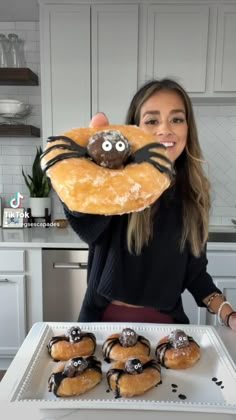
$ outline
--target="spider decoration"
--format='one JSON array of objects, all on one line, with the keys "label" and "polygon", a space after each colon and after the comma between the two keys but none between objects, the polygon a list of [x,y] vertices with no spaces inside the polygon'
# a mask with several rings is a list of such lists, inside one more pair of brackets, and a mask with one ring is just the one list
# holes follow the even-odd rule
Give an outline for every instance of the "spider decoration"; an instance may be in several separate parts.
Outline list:
[{"label": "spider decoration", "polygon": [[[71,343],[72,344],[76,344],[83,340],[86,337],[90,337],[93,342],[94,346],[94,350],[95,350],[96,344],[96,338],[94,334],[92,333],[86,332],[82,332],[80,328],[78,327],[71,327],[64,336],[56,336],[52,337],[48,345],[47,346],[48,351],[51,357],[51,354],[53,345],[60,341],[66,341]],[[58,361],[55,358],[54,361]]]},{"label": "spider decoration", "polygon": [[101,362],[93,356],[90,356],[86,358],[80,357],[76,357],[69,360],[65,365],[63,371],[54,373],[51,374],[48,381],[48,388],[49,392],[53,392],[57,396],[59,396],[57,392],[63,379],[68,378],[73,378],[79,376],[83,373],[88,369],[92,369],[102,374],[101,366]]},{"label": "spider decoration", "polygon": [[[50,136],[46,142],[51,143],[61,140],[65,142],[62,144],[55,144],[46,149],[41,155],[41,159],[53,150],[66,150],[66,152],[60,154],[49,160],[44,166],[43,170],[46,171],[55,164],[60,161],[71,158],[86,158],[101,166],[111,169],[118,169],[130,164],[139,164],[145,162],[147,162],[151,164],[162,173],[167,173],[171,180],[175,174],[171,161],[161,153],[155,151],[152,149],[159,149],[166,150],[166,147],[162,143],[155,142],[145,145],[132,154],[131,153],[131,148],[128,140],[124,137],[122,133],[117,130],[104,130],[97,133],[89,139],[87,146],[83,147],[75,142],[70,138],[66,136]],[[163,161],[163,164],[153,159],[158,158]]]},{"label": "spider decoration", "polygon": [[159,363],[164,367],[168,368],[165,364],[165,354],[167,350],[175,349],[177,350],[181,349],[188,348],[191,342],[193,342],[197,344],[194,339],[190,336],[186,335],[187,334],[183,331],[179,329],[178,329],[171,332],[168,337],[168,341],[162,343],[157,346],[156,349],[155,354]]},{"label": "spider decoration", "polygon": [[78,327],[72,327],[67,331],[66,336],[67,338],[68,336],[69,342],[73,343],[77,343],[77,342],[81,341],[82,337],[82,332],[80,328]]},{"label": "spider decoration", "polygon": [[133,330],[129,328],[125,328],[118,337],[108,337],[108,338],[103,345],[102,349],[104,354],[105,361],[109,363],[111,361],[110,354],[113,348],[118,345],[125,348],[134,346],[139,342],[149,349],[149,354],[150,352],[150,346],[148,340],[144,337],[139,335]]},{"label": "spider decoration", "polygon": [[[127,375],[139,375],[145,372],[146,370],[151,368],[156,370],[160,373],[161,372],[161,368],[157,361],[153,359],[152,359],[145,363],[142,363],[139,359],[135,358],[131,358],[126,361],[124,369],[115,368],[111,368],[107,373],[106,376],[108,384],[110,390],[112,390],[111,382],[111,378],[115,376],[115,383],[116,387],[114,393],[115,398],[117,398],[121,397],[120,384],[120,383],[122,376]],[[156,385],[161,384],[160,380]]]}]

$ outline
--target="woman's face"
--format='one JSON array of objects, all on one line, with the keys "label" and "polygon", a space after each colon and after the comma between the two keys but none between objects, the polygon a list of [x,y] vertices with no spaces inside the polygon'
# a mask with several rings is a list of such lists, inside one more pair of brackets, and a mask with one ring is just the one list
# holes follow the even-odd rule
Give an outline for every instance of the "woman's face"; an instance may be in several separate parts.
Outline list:
[{"label": "woman's face", "polygon": [[170,91],[160,91],[149,98],[142,106],[140,110],[140,128],[156,137],[158,141],[162,143],[167,147],[169,157],[173,163],[181,154],[186,146],[188,130],[185,107],[182,98],[177,93]]}]

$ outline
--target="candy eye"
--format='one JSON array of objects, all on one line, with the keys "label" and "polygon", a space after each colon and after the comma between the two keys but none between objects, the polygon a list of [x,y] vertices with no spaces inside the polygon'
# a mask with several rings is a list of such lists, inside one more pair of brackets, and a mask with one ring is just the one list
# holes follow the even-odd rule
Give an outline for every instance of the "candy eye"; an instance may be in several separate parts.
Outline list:
[{"label": "candy eye", "polygon": [[78,362],[79,366],[82,362],[80,359]]},{"label": "candy eye", "polygon": [[76,335],[76,332],[74,331],[72,331],[72,335]]},{"label": "candy eye", "polygon": [[77,362],[74,362],[73,365],[75,367],[77,367]]},{"label": "candy eye", "polygon": [[130,332],[128,330],[127,333],[128,337],[130,334]]},{"label": "candy eye", "polygon": [[184,339],[181,337],[179,337],[179,341],[182,341]]},{"label": "candy eye", "polygon": [[129,333],[133,336],[134,334],[134,332]]},{"label": "candy eye", "polygon": [[107,152],[111,150],[112,148],[112,143],[109,141],[107,140],[103,142],[102,145],[102,149]]},{"label": "candy eye", "polygon": [[187,337],[183,337],[183,340],[186,341],[187,341]]},{"label": "candy eye", "polygon": [[116,150],[120,152],[124,151],[125,150],[125,146],[124,142],[120,141],[118,141],[115,145]]},{"label": "candy eye", "polygon": [[136,370],[138,369],[139,365],[140,364],[137,364],[134,366]]}]

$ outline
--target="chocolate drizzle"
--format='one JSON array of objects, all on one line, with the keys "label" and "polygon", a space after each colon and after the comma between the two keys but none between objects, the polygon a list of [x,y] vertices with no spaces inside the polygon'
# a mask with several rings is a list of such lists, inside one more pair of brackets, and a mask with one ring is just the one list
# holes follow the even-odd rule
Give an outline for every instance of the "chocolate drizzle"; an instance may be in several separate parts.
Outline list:
[{"label": "chocolate drizzle", "polygon": [[[110,363],[112,359],[111,357],[110,359],[111,350],[112,352],[113,347],[117,346],[122,347],[120,342],[119,337],[108,337],[108,338],[104,343],[102,347],[102,350],[104,354],[104,360],[108,363]],[[151,354],[150,353],[150,344],[148,340],[144,337],[139,335],[137,337],[137,342],[139,342],[142,344],[149,350],[147,355]]]},{"label": "chocolate drizzle", "polygon": [[[107,372],[106,376],[108,384],[110,390],[112,390],[111,384],[111,380],[112,376],[116,375],[115,382],[115,387],[114,396],[115,398],[119,398],[122,396],[120,390],[120,379],[125,375],[131,375],[124,369],[112,368]],[[161,369],[160,365],[158,364],[156,360],[152,359],[142,365],[142,372],[136,374],[141,374],[148,368],[152,368],[156,370],[160,373]],[[158,385],[162,382],[160,381],[155,385]]]},{"label": "chocolate drizzle", "polygon": [[[58,390],[63,380],[68,377],[68,376],[63,369],[63,371],[54,373],[51,374],[48,381],[48,388],[49,392],[53,392],[57,397],[61,397],[58,394]],[[84,359],[87,361],[87,367],[83,372],[79,372],[79,371],[75,372],[74,377],[76,377],[82,375],[87,369],[91,369],[97,371],[97,372],[102,374],[101,366],[101,362],[93,356],[90,356]]]},{"label": "chocolate drizzle", "polygon": [[[168,368],[165,363],[165,355],[167,351],[172,349],[174,348],[170,341],[167,341],[157,345],[155,352],[155,354],[159,363],[164,367],[167,369],[169,369]],[[190,343],[193,342],[199,347],[200,347],[196,342],[191,336],[188,336],[188,339]]]}]

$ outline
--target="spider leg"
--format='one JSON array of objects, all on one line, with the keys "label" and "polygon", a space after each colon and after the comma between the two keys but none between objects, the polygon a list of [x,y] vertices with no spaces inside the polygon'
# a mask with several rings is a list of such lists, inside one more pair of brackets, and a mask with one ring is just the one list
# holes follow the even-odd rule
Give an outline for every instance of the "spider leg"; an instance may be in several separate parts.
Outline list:
[{"label": "spider leg", "polygon": [[50,138],[49,136],[47,142],[50,143],[58,140],[62,140],[67,143],[68,143],[72,146],[77,150],[79,151],[84,149],[84,147],[75,142],[70,138],[66,136],[51,136]]},{"label": "spider leg", "polygon": [[[157,169],[161,172],[163,173],[167,173],[169,175],[170,179],[172,179],[175,173],[173,169],[173,166],[171,161],[165,156],[160,153],[150,150],[156,148],[166,150],[166,148],[163,144],[155,142],[146,145],[139,149],[132,155],[128,158],[127,164],[134,163],[140,163],[147,162],[152,164]],[[152,158],[157,158],[161,159],[169,165],[170,166],[165,166]]]},{"label": "spider leg", "polygon": [[63,153],[58,155],[47,162],[44,167],[43,170],[45,172],[52,166],[56,163],[62,160],[70,158],[77,158],[81,156],[78,156],[78,152],[73,152],[71,153]]},{"label": "spider leg", "polygon": [[87,155],[87,149],[83,147],[80,146],[80,148],[78,150],[74,148],[74,145],[58,144],[57,144],[48,148],[41,154],[40,159],[42,159],[42,158],[53,150],[55,149],[59,149],[75,151],[78,153],[78,157],[86,157]]}]

